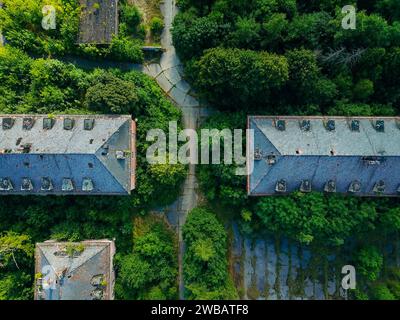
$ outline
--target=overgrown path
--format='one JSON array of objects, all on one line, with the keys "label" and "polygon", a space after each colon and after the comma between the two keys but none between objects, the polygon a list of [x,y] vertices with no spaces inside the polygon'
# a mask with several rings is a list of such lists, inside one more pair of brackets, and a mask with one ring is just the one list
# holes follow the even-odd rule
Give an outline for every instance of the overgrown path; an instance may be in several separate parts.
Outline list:
[{"label": "overgrown path", "polygon": [[[172,40],[171,28],[175,16],[178,11],[175,0],[165,0],[161,5],[161,11],[164,17],[165,28],[161,37],[161,44],[165,50],[160,60],[160,63],[152,64],[145,66],[143,71],[147,74],[155,79],[166,94],[173,100],[175,104],[181,108],[183,115],[183,124],[185,129],[197,129],[199,124],[208,114],[208,109],[201,106],[199,102],[194,96],[190,86],[183,78],[183,67],[176,53]],[[177,201],[170,207],[165,210],[169,219],[177,228],[179,245],[178,251],[179,271],[179,298],[183,300],[185,297],[184,293],[183,268],[183,258],[185,247],[182,235],[182,228],[185,223],[188,214],[190,210],[197,206],[198,199],[197,188],[197,182],[195,174],[195,165],[190,165],[188,175],[182,188],[182,191]]]}]

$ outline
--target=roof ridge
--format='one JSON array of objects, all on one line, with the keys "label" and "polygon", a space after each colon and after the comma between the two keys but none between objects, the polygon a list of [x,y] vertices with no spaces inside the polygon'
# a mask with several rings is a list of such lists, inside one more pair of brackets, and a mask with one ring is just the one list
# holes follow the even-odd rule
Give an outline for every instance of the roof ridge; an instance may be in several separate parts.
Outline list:
[{"label": "roof ridge", "polygon": [[85,264],[90,261],[95,257],[97,256],[110,246],[110,243],[107,243],[102,249],[95,254],[93,255],[88,259],[84,261],[80,264],[78,265],[73,269],[69,270],[69,273],[75,272],[76,271]]}]

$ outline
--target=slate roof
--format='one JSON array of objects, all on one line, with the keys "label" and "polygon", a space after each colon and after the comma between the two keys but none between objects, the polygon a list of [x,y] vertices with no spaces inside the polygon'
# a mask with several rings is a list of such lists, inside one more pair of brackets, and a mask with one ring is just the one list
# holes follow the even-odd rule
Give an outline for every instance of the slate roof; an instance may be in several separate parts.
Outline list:
[{"label": "slate roof", "polygon": [[[135,138],[136,132],[135,123],[130,116],[90,115],[59,115],[52,117],[41,115],[0,115],[0,195],[9,194],[45,194],[128,195],[135,186]],[[51,187],[47,188],[50,180]]]},{"label": "slate roof", "polygon": [[111,43],[112,37],[118,34],[118,26],[119,22],[118,15],[118,0],[80,0],[80,5],[81,9],[79,30],[78,43],[81,44],[107,44]]},{"label": "slate roof", "polygon": [[[115,253],[115,246],[113,241],[107,240],[89,240],[78,243],[70,243],[50,241],[36,244],[35,255],[35,272],[36,276],[35,285],[35,300],[112,300],[114,297],[113,291],[115,278],[113,268],[113,257]],[[83,251],[73,256],[68,256],[65,249],[69,246],[77,246],[83,244]]]},{"label": "slate roof", "polygon": [[250,151],[254,159],[254,170],[248,177],[248,194],[252,196],[275,195],[299,191],[307,192],[312,191],[334,192],[365,196],[400,196],[400,118],[342,117],[286,117],[252,116],[248,118],[248,127],[254,130],[254,150]]}]

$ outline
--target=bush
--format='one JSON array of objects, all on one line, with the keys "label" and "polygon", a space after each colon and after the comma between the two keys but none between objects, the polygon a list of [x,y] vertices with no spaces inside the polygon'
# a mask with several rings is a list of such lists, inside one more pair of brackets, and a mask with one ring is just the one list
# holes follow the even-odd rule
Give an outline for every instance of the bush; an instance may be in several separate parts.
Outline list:
[{"label": "bush", "polygon": [[122,38],[114,37],[109,49],[109,53],[106,55],[110,58],[119,61],[125,61],[133,63],[142,63],[144,59],[144,55],[140,44],[134,41],[127,38]]},{"label": "bush", "polygon": [[140,11],[135,6],[127,4],[125,4],[121,6],[120,22],[125,24],[126,25],[129,32],[134,33],[136,32],[141,22],[142,18]]},{"label": "bush", "polygon": [[164,28],[164,22],[161,18],[157,17],[153,17],[150,22],[150,29],[154,37],[159,38]]}]

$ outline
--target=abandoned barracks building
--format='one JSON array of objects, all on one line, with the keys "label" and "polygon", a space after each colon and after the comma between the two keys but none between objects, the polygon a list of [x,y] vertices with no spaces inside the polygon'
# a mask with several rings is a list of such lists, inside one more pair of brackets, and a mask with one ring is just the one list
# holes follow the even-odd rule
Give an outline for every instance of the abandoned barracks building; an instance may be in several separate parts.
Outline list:
[{"label": "abandoned barracks building", "polygon": [[36,244],[35,255],[35,287],[34,296],[35,300],[114,300],[114,289],[115,277],[113,267],[113,259],[115,252],[115,245],[113,241],[107,240],[89,240],[78,243],[55,242],[50,240],[45,242]]},{"label": "abandoned barracks building", "polygon": [[118,10],[118,0],[79,0],[81,9],[79,28],[78,44],[110,44],[114,35],[118,34],[119,23]]},{"label": "abandoned barracks building", "polygon": [[0,115],[0,195],[16,194],[23,195],[129,195],[135,186],[136,149],[135,151],[136,126],[131,116],[119,115],[114,116],[100,115],[59,115],[55,116],[33,115]]},{"label": "abandoned barracks building", "polygon": [[356,117],[352,118],[338,117],[286,117],[252,116],[248,118],[248,128],[254,129],[254,170],[248,177],[247,189],[249,195],[254,196],[279,195],[294,192],[309,192],[314,191],[332,193],[342,193],[363,196],[400,196],[400,118],[384,118]]}]

